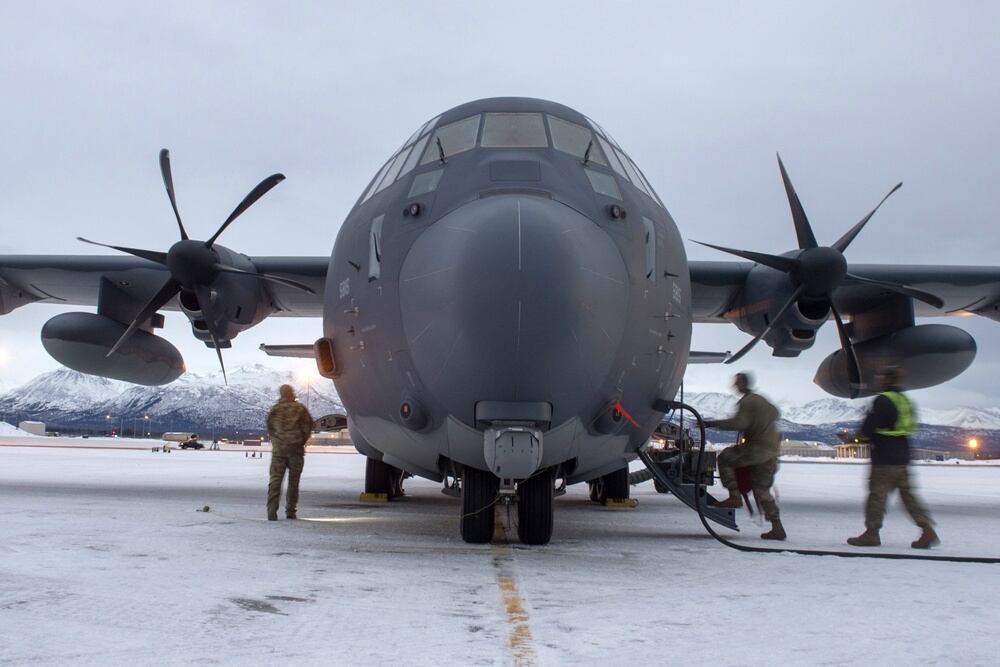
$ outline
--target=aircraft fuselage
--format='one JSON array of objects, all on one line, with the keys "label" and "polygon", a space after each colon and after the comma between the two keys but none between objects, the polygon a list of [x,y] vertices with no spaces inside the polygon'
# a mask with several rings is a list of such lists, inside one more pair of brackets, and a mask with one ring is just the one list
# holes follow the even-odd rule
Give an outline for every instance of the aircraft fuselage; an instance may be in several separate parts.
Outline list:
[{"label": "aircraft fuselage", "polygon": [[531,424],[543,434],[540,465],[572,483],[589,480],[624,466],[662,418],[652,405],[657,398],[673,399],[684,374],[691,336],[690,285],[685,251],[674,221],[632,162],[600,128],[570,107],[525,97],[475,101],[449,110],[420,129],[380,171],[345,220],[336,241],[327,278],[323,334],[333,342],[337,367],[336,386],[349,415],[352,436],[361,453],[416,474],[440,481],[455,466],[488,470],[483,436],[491,421]]}]

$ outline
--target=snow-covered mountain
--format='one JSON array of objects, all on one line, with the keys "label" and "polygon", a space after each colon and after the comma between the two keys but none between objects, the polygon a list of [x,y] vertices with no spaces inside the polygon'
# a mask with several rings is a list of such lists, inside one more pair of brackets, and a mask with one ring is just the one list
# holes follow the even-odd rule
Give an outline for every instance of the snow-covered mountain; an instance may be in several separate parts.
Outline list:
[{"label": "snow-covered mountain", "polygon": [[[812,401],[799,405],[778,403],[782,421],[794,424],[817,426],[861,422],[872,399],[846,400],[831,397]],[[917,420],[923,424],[952,427],[973,430],[1000,430],[1000,407],[986,408],[967,407],[944,410],[924,409],[917,403]],[[729,416],[735,412],[738,397],[734,394],[705,392],[685,394],[685,401],[700,411],[705,419],[713,419]]]},{"label": "snow-covered mountain", "polygon": [[26,419],[38,420],[63,429],[74,428],[104,431],[141,432],[146,421],[149,430],[156,432],[191,429],[204,433],[212,430],[223,433],[239,430],[253,431],[262,429],[264,417],[277,398],[277,387],[286,383],[296,387],[300,399],[315,417],[344,410],[331,382],[319,380],[309,387],[290,371],[278,371],[262,365],[253,365],[235,369],[229,373],[229,384],[225,386],[220,372],[207,374],[187,373],[169,386],[149,387],[121,383],[62,369],[44,374],[23,385],[0,396],[0,420],[15,422]]},{"label": "snow-covered mountain", "polygon": [[[103,430],[122,429],[127,433],[141,428],[147,414],[151,431],[196,429],[200,432],[244,430],[259,430],[267,411],[276,399],[278,386],[287,383],[296,387],[301,400],[315,417],[344,410],[332,382],[318,379],[309,387],[292,372],[276,370],[258,363],[230,371],[228,387],[223,382],[221,373],[187,373],[170,385],[155,387],[138,386],[82,374],[64,368],[46,373],[19,387],[0,394],[0,421],[40,420],[59,428]],[[826,398],[798,405],[779,404],[784,424],[817,427],[858,423],[871,400],[849,400]],[[1000,430],[1000,408],[961,408],[946,410],[925,409],[917,404],[918,420],[923,424],[970,430]],[[734,412],[737,400],[735,393],[690,392],[684,398],[708,419],[722,418]]]}]

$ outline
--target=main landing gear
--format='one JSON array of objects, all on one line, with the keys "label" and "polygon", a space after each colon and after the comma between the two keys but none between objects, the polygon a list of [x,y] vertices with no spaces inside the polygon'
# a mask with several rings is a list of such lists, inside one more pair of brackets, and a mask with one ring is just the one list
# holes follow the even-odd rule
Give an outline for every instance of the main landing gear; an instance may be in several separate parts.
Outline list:
[{"label": "main landing gear", "polygon": [[591,501],[603,504],[610,500],[624,500],[630,498],[629,471],[627,466],[597,478],[588,482]]},{"label": "main landing gear", "polygon": [[501,490],[501,481],[490,472],[466,466],[463,470],[461,485],[462,511],[460,526],[462,540],[471,543],[489,543],[493,537],[495,526],[495,507],[498,502],[508,503],[517,499],[518,537],[523,544],[536,545],[547,544],[551,539],[554,521],[553,500],[555,495],[553,470],[549,468],[537,472],[529,478],[518,483],[515,490],[510,482]]},{"label": "main landing gear", "polygon": [[403,484],[404,472],[400,469],[378,460],[367,457],[365,479],[365,494],[385,495],[388,500],[404,495]]}]

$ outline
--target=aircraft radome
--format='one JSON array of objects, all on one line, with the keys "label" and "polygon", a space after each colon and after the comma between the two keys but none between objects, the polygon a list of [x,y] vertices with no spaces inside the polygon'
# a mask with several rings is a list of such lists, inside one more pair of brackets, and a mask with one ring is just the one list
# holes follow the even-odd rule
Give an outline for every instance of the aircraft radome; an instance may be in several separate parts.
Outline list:
[{"label": "aircraft radome", "polygon": [[152,332],[164,322],[160,310],[180,310],[190,320],[193,334],[220,354],[238,334],[270,316],[323,317],[322,335],[312,344],[274,347],[273,353],[314,357],[322,374],[333,381],[348,413],[350,434],[367,461],[365,490],[392,496],[400,492],[404,472],[444,482],[446,491],[461,495],[461,536],[468,542],[487,542],[493,534],[493,505],[501,496],[517,500],[519,539],[528,544],[548,543],[553,529],[553,499],[564,485],[590,481],[593,496],[628,497],[627,463],[646,442],[680,387],[687,363],[714,357],[690,352],[692,322],[730,322],[754,337],[743,352],[761,339],[779,356],[794,356],[813,345],[817,329],[833,318],[843,344],[818,367],[815,382],[838,397],[867,395],[866,378],[875,366],[888,361],[903,367],[910,388],[933,386],[957,376],[974,361],[976,343],[964,330],[941,324],[915,324],[915,318],[969,312],[1000,320],[1000,271],[990,267],[848,264],[843,254],[872,215],[868,214],[827,247],[819,244],[782,164],[780,170],[791,207],[797,247],[777,254],[714,247],[742,258],[737,262],[688,262],[678,227],[636,164],[598,124],[567,106],[537,99],[496,97],[458,106],[421,125],[377,173],[346,216],[329,257],[249,257],[219,245],[217,238],[236,217],[283,178],[279,173],[262,181],[207,241],[189,239],[174,197],[168,153],[161,153],[161,169],[182,239],[165,252],[111,245],[124,256],[0,256],[0,315],[32,302],[92,306],[97,312],[61,313],[43,325],[42,342],[55,360],[82,372],[143,384],[168,384],[185,370],[178,350]]}]

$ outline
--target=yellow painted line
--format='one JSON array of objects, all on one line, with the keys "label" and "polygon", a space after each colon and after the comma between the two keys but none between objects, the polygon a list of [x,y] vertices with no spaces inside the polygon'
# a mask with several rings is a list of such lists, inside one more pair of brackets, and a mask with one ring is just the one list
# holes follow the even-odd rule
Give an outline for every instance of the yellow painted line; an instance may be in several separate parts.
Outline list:
[{"label": "yellow painted line", "polygon": [[518,589],[516,580],[509,566],[514,554],[507,541],[506,530],[498,516],[495,527],[492,545],[494,556],[494,564],[497,570],[497,582],[503,602],[506,622],[509,627],[508,645],[514,665],[522,666],[535,665],[538,661],[534,646],[534,642],[529,625],[529,617]]}]

